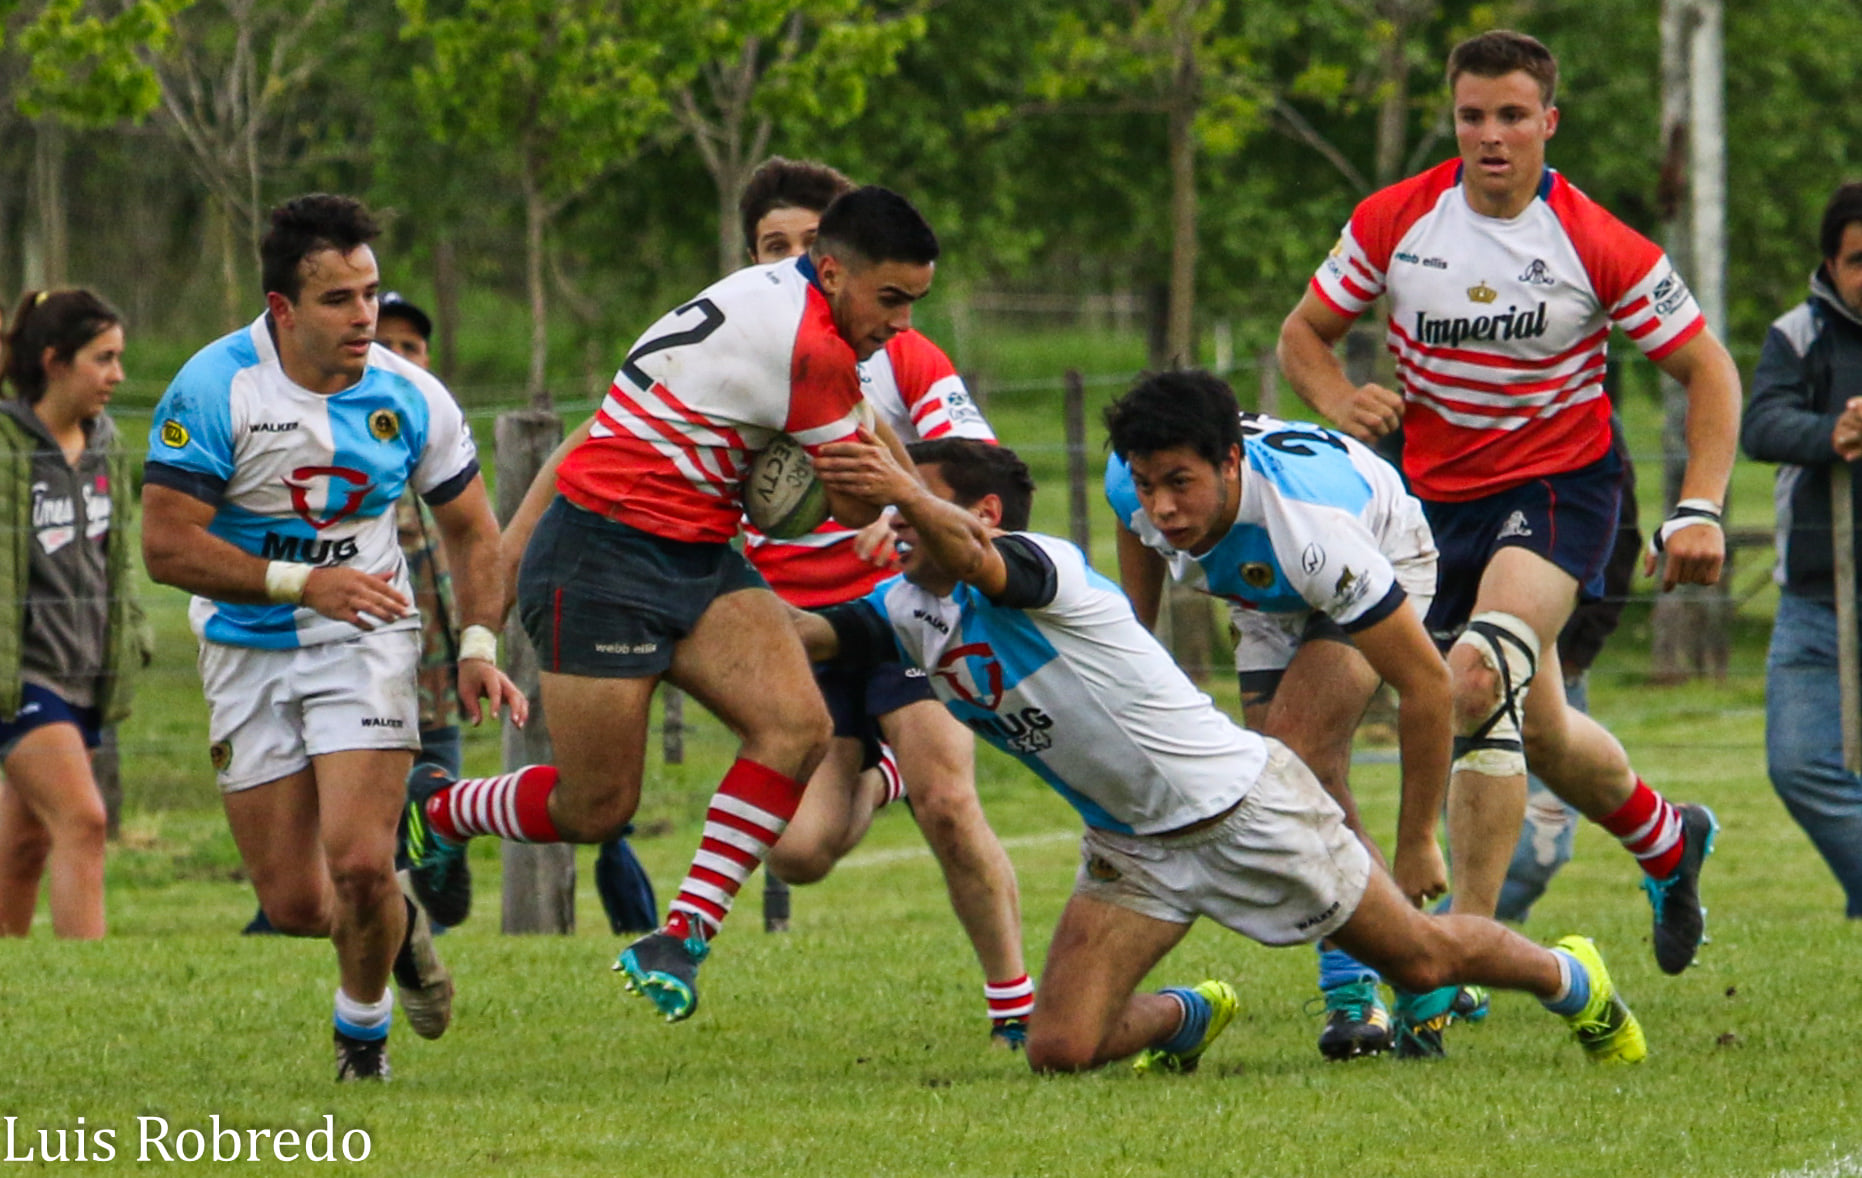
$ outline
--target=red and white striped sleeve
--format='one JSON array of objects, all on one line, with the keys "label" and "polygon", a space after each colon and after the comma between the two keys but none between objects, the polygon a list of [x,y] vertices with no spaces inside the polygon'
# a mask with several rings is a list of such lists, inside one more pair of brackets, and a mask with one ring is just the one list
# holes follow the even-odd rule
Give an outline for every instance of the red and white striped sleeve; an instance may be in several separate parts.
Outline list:
[{"label": "red and white striped sleeve", "polygon": [[1578,253],[1597,296],[1612,322],[1622,329],[1651,360],[1661,360],[1698,335],[1706,326],[1705,318],[1690,291],[1662,249],[1615,217],[1559,175],[1555,179],[1548,201]]},{"label": "red and white striped sleeve", "polygon": [[910,416],[918,439],[926,440],[949,436],[995,442],[995,435],[946,354],[933,342],[914,329],[895,335],[885,347],[901,402]]},{"label": "red and white striped sleeve", "polygon": [[1330,308],[1343,317],[1356,319],[1385,291],[1388,269],[1399,243],[1412,226],[1435,206],[1443,194],[1458,183],[1459,160],[1449,160],[1423,173],[1376,192],[1358,204],[1339,239],[1311,280],[1310,289]]}]

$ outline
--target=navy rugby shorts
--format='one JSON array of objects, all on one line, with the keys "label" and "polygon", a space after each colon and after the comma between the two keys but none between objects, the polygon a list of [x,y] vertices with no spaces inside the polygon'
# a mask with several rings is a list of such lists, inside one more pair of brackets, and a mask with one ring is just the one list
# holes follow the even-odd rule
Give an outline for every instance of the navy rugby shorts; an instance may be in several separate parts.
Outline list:
[{"label": "navy rugby shorts", "polygon": [[1440,554],[1438,590],[1427,616],[1427,627],[1438,644],[1450,644],[1469,620],[1484,570],[1500,547],[1527,547],[1578,581],[1580,602],[1599,600],[1604,594],[1603,571],[1616,541],[1624,472],[1620,457],[1613,451],[1592,464],[1564,474],[1534,479],[1485,498],[1460,502],[1422,501]]},{"label": "navy rugby shorts", "polygon": [[834,736],[861,740],[863,747],[861,769],[879,764],[882,735],[877,719],[912,704],[936,699],[923,670],[902,662],[889,662],[866,668],[846,668],[831,664],[815,664],[816,679],[833,720]]},{"label": "navy rugby shorts", "polygon": [[768,587],[761,576],[731,544],[671,540],[597,515],[558,496],[540,519],[520,565],[518,603],[521,621],[544,671],[599,678],[643,678],[664,672],[671,664],[676,643],[688,636],[712,601],[738,590]]}]

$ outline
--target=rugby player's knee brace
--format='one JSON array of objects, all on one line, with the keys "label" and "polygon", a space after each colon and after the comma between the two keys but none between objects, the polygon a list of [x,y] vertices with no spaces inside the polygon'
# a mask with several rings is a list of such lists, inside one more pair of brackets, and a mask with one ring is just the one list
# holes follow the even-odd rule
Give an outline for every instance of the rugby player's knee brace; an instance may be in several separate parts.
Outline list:
[{"label": "rugby player's knee brace", "polygon": [[1469,733],[1455,736],[1453,768],[1494,776],[1513,776],[1526,772],[1522,730],[1522,710],[1529,686],[1536,673],[1541,644],[1534,629],[1520,618],[1497,610],[1474,616],[1454,644],[1471,648],[1484,665],[1497,675],[1499,691],[1493,711]]}]

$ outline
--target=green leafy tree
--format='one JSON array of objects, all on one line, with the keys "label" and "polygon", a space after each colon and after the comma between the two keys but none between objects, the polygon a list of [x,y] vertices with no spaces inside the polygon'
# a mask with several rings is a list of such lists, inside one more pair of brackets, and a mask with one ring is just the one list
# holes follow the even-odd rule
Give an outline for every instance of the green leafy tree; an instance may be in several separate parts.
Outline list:
[{"label": "green leafy tree", "polygon": [[721,273],[736,268],[743,256],[736,224],[736,199],[754,166],[767,155],[773,131],[779,123],[792,133],[798,123],[829,132],[852,125],[866,110],[870,81],[894,72],[901,51],[925,34],[926,21],[915,5],[887,10],[864,0],[693,0],[685,6],[691,40],[690,57],[701,64],[690,82],[673,88],[673,107],[678,123],[694,144],[715,184],[718,204],[718,265]]},{"label": "green leafy tree", "polygon": [[1027,86],[1036,105],[1024,109],[1078,114],[1136,112],[1163,116],[1169,181],[1169,277],[1163,359],[1189,363],[1195,359],[1195,303],[1198,254],[1198,174],[1200,157],[1233,155],[1263,125],[1266,88],[1244,6],[1223,0],[1122,0],[1090,11],[1062,10],[1051,32],[1034,56],[1041,63]]},{"label": "green leafy tree", "polygon": [[524,211],[525,272],[532,331],[526,391],[538,405],[547,406],[548,309],[546,279],[547,239],[552,222],[573,202],[636,155],[645,144],[670,131],[669,96],[690,73],[669,51],[670,32],[682,27],[684,6],[673,0],[624,7],[599,0],[463,0],[449,5],[422,0],[397,0],[406,21],[402,37],[424,51],[413,72],[419,104],[431,133],[455,147],[487,183],[498,177],[514,185]]}]

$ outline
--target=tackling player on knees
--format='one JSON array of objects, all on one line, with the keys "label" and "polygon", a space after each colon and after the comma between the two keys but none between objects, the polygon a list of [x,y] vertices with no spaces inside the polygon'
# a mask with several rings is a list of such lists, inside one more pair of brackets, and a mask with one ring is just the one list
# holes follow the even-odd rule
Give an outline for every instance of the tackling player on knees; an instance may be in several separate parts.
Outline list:
[{"label": "tackling player on knees", "polygon": [[1027,1057],[1037,1071],[1077,1071],[1135,1055],[1142,1070],[1190,1071],[1237,1012],[1238,993],[1224,980],[1135,994],[1137,985],[1202,915],[1267,945],[1304,944],[1326,937],[1404,989],[1422,992],[1464,981],[1531,992],[1567,1021],[1589,1057],[1632,1063],[1646,1056],[1645,1038],[1590,941],[1574,935],[1548,951],[1485,917],[1425,915],[1405,896],[1344,822],[1344,814],[1306,767],[1282,743],[1235,726],[1192,684],[1134,615],[1129,602],[1066,541],[1024,531],[1033,487],[1025,466],[1006,450],[957,439],[914,445],[915,476],[868,434],[858,442],[825,446],[816,461],[822,482],[872,505],[896,505],[904,574],[857,602],[795,617],[811,655],[856,663],[903,653],[931,673],[940,700],[984,738],[1029,767],[1077,809],[1086,826],[1079,874],[1050,946],[1029,1030]]},{"label": "tackling player on knees", "polygon": [[[1675,805],[1644,783],[1611,733],[1566,703],[1554,640],[1579,600],[1595,599],[1614,540],[1623,472],[1611,449],[1610,407],[1602,385],[1606,342],[1613,324],[1688,392],[1688,460],[1676,512],[1659,528],[1654,547],[1666,555],[1662,587],[1717,582],[1725,554],[1719,516],[1733,461],[1740,402],[1738,371],[1661,249],[1624,225],[1545,164],[1546,145],[1558,126],[1556,62],[1544,45],[1522,34],[1498,29],[1460,43],[1447,62],[1460,156],[1362,201],[1282,330],[1278,354],[1296,392],[1347,432],[1369,442],[1404,425],[1404,467],[1441,549],[1442,588],[1427,620],[1454,674],[1458,747],[1448,800],[1455,912],[1493,914],[1525,809],[1528,762],[1549,788],[1612,833],[1639,862],[1653,910],[1653,946],[1661,970],[1678,974],[1693,960],[1705,933],[1698,881],[1718,825],[1704,805]],[[1386,293],[1400,390],[1349,383],[1332,348],[1356,318]]]}]

